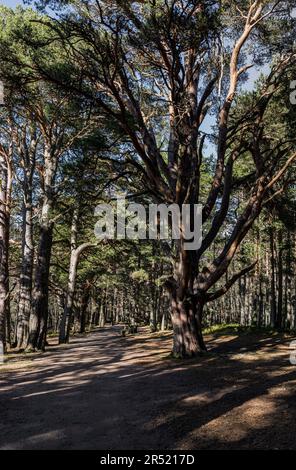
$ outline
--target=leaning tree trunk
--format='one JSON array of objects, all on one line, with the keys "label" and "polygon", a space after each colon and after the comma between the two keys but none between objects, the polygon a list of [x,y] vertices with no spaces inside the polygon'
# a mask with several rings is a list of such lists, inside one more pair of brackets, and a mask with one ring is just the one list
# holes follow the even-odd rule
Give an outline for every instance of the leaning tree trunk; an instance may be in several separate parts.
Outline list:
[{"label": "leaning tree trunk", "polygon": [[33,256],[34,252],[33,247],[33,235],[32,212],[32,194],[31,192],[25,195],[25,200],[23,206],[23,217],[22,262],[20,281],[20,288],[16,335],[16,340],[18,349],[24,349],[27,345],[29,333],[29,321],[31,308],[32,294],[32,282],[33,260]]}]

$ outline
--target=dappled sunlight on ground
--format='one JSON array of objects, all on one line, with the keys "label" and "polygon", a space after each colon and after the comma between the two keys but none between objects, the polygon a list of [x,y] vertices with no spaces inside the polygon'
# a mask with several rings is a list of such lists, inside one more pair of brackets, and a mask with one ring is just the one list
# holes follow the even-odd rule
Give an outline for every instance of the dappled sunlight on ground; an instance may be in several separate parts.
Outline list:
[{"label": "dappled sunlight on ground", "polygon": [[83,337],[77,337],[67,346],[51,346],[46,353],[30,356],[29,365],[26,360],[21,364],[6,365],[1,371],[0,390],[1,394],[0,405],[1,420],[0,449],[123,449],[264,448],[296,448],[296,367],[289,364],[289,346],[291,338],[280,335],[257,334],[231,335],[213,334],[206,337],[210,353],[202,357],[186,361],[168,359],[171,346],[171,335],[149,334],[146,328],[134,336],[120,337],[120,327],[109,327]]}]

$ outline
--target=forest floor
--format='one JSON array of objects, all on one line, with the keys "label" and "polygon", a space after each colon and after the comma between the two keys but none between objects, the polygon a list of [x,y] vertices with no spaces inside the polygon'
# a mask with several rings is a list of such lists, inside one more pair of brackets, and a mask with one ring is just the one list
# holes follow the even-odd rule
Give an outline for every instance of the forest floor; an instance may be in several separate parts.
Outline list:
[{"label": "forest floor", "polygon": [[206,340],[211,353],[195,360],[183,361],[172,360],[167,357],[171,346],[171,335],[149,334],[145,329],[135,336],[120,337],[120,327],[108,327],[84,336],[74,338],[69,346],[49,346],[47,352],[38,355],[22,356],[20,360],[0,366],[0,449],[153,449],[296,449],[296,366],[291,365],[289,359],[289,345],[292,338],[285,335],[261,333],[239,334],[229,332],[207,335]]}]

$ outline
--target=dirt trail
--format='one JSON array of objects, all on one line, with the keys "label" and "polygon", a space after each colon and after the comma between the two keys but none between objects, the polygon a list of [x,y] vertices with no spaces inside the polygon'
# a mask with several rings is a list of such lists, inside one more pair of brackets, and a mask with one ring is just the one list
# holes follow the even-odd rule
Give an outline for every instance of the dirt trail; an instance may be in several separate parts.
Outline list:
[{"label": "dirt trail", "polygon": [[1,373],[0,390],[0,449],[178,449],[225,448],[232,449],[255,448],[285,448],[296,449],[296,367],[289,364],[289,339],[278,335],[273,336],[257,335],[206,337],[213,354],[193,361],[171,361],[166,358],[170,348],[170,337],[151,336],[145,332],[132,337],[121,338],[117,327],[103,329],[82,338],[76,338],[67,347],[53,347],[46,353],[34,359],[32,366]]}]

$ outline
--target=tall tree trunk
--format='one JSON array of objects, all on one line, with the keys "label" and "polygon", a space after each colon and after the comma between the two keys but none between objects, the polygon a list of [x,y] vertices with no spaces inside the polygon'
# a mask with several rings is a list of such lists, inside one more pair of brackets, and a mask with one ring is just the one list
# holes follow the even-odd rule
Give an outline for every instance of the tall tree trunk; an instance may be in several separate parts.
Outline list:
[{"label": "tall tree trunk", "polygon": [[98,323],[99,327],[103,328],[105,326],[106,318],[106,311],[107,293],[107,287],[103,290],[102,291],[101,304],[99,312],[99,321]]},{"label": "tall tree trunk", "polygon": [[20,286],[19,303],[17,320],[16,337],[17,346],[20,350],[26,348],[29,334],[29,321],[31,308],[32,294],[33,257],[34,253],[33,246],[33,235],[32,212],[32,193],[31,191],[25,195],[25,199],[23,205],[23,211],[22,254],[22,262],[20,280]]},{"label": "tall tree trunk", "polygon": [[9,223],[5,214],[2,207],[0,207],[0,344],[2,344],[4,349],[6,345],[6,324],[8,308],[9,296],[9,283],[8,262],[9,238],[8,233],[8,229],[7,224]]},{"label": "tall tree trunk", "polygon": [[52,247],[53,227],[53,221],[51,221],[51,213],[55,197],[54,188],[57,164],[57,159],[51,151],[50,144],[45,147],[44,160],[44,168],[41,177],[43,179],[43,196],[41,212],[41,220],[38,253],[35,275],[35,281],[33,293],[32,306],[29,324],[29,334],[28,349],[45,349],[46,340],[48,315],[48,302],[49,280],[50,263]]},{"label": "tall tree trunk", "polygon": [[87,319],[87,308],[91,292],[91,285],[92,284],[87,281],[83,289],[81,297],[80,310],[80,333],[85,333],[86,329]]},{"label": "tall tree trunk", "polygon": [[78,257],[75,249],[71,254],[68,282],[66,297],[65,305],[59,331],[59,344],[65,343],[69,341],[70,331],[73,309],[74,298],[76,278],[77,271]]},{"label": "tall tree trunk", "polygon": [[17,141],[18,157],[20,160],[20,165],[23,170],[23,177],[22,182],[23,196],[22,219],[22,255],[21,270],[19,284],[20,288],[19,293],[19,300],[16,330],[16,344],[19,349],[24,349],[27,345],[29,333],[29,321],[32,301],[33,267],[33,259],[34,255],[33,242],[33,228],[32,213],[33,191],[33,178],[35,169],[37,148],[38,142],[36,134],[36,125],[31,123],[30,126],[25,126],[18,131],[17,135]]},{"label": "tall tree trunk", "polygon": [[75,286],[77,266],[78,260],[78,256],[76,252],[77,244],[78,222],[78,218],[79,214],[77,209],[75,209],[73,214],[71,228],[71,244],[70,263],[69,268],[68,281],[65,304],[63,314],[60,325],[59,334],[59,343],[67,343],[67,335],[66,333],[68,324],[71,323],[72,312],[74,299]]},{"label": "tall tree trunk", "polygon": [[48,314],[48,299],[49,285],[48,287],[52,242],[53,226],[51,223],[50,225],[41,227],[37,261],[35,276],[35,282],[32,301],[32,309],[29,324],[29,334],[28,349],[31,350],[37,349],[44,350],[46,341]]},{"label": "tall tree trunk", "polygon": [[275,276],[275,254],[274,239],[274,235],[273,228],[271,227],[269,232],[270,238],[270,242],[271,264],[271,314],[270,319],[271,327],[274,327],[276,323],[276,298],[275,281],[276,283]]},{"label": "tall tree trunk", "polygon": [[278,305],[276,323],[276,327],[280,329],[282,328],[283,324],[283,234],[281,229],[280,228],[278,235]]},{"label": "tall tree trunk", "polygon": [[[77,273],[77,268],[80,256],[83,251],[92,246],[95,245],[87,242],[77,247],[71,254],[69,273],[68,286],[65,307],[63,317],[63,321],[65,321],[66,329],[66,333],[63,337],[64,332],[60,330],[60,341],[68,343],[69,342],[71,326],[72,322],[75,288]],[[91,288],[91,283],[86,283],[86,287],[87,301],[88,302],[90,296]]]},{"label": "tall tree trunk", "polygon": [[0,187],[0,346],[2,345],[4,351],[6,347],[6,343],[9,343],[10,332],[6,332],[6,325],[9,312],[9,249],[10,216],[11,202],[12,169],[11,159],[12,151],[11,147],[7,154],[4,150],[0,152],[1,180]]}]

